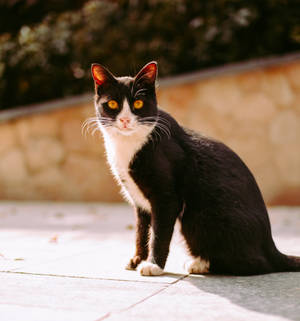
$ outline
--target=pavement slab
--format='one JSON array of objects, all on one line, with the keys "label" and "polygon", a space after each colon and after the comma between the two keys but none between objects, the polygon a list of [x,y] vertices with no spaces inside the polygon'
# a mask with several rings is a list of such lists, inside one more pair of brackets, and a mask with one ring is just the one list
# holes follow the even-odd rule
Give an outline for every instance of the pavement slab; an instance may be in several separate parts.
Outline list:
[{"label": "pavement slab", "polygon": [[16,321],[20,320],[33,321],[79,321],[88,320],[92,321],[104,317],[111,312],[117,313],[155,294],[164,288],[166,284],[149,284],[142,282],[111,281],[93,279],[19,274],[17,273],[0,273],[0,282],[2,290],[0,296],[0,317],[1,321]]},{"label": "pavement slab", "polygon": [[[217,276],[209,275],[205,276],[187,275],[183,268],[184,262],[189,259],[184,242],[177,227],[173,237],[165,275],[157,277],[143,277],[136,271],[128,271],[123,268],[134,252],[134,218],[133,211],[129,206],[122,204],[29,202],[27,202],[0,202],[0,321],[36,321],[60,321],[141,320],[209,320],[285,320],[300,321],[300,273],[283,273],[246,277]],[[300,256],[300,208],[277,207],[269,209],[275,244],[285,253]]]},{"label": "pavement slab", "polygon": [[193,320],[210,321],[214,320],[243,321],[251,320],[260,321],[267,321],[300,320],[300,273],[280,273],[276,274],[263,275],[252,277],[202,276],[190,276],[178,282],[138,305],[133,309],[110,315],[106,320],[111,321],[143,320],[146,321],[154,320],[150,311],[155,311],[155,320],[163,320],[167,315],[167,320]]},{"label": "pavement slab", "polygon": [[[128,280],[136,281],[142,279],[136,271],[128,271],[124,269],[134,252],[134,220],[133,211],[129,206],[123,205],[97,204],[37,203],[28,203],[13,205],[9,203],[4,203],[0,212],[1,225],[0,230],[0,252],[2,256],[0,263],[0,271],[12,271],[50,275],[77,276],[82,276],[105,279]],[[185,273],[183,267],[184,263],[188,258],[185,252],[184,243],[177,230],[174,234],[173,243],[174,250],[170,256],[165,270],[173,273],[157,278],[145,277],[144,279],[153,282],[173,283],[174,279],[182,276],[175,273]],[[177,263],[180,257],[180,264]]]}]

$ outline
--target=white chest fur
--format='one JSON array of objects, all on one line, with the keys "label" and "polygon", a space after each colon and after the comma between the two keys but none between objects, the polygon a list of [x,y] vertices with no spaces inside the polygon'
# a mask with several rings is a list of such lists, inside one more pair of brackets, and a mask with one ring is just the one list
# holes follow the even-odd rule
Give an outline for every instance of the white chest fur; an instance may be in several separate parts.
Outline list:
[{"label": "white chest fur", "polygon": [[148,136],[152,129],[146,126],[141,126],[138,131],[128,136],[121,135],[115,132],[108,132],[102,130],[106,148],[107,158],[113,174],[120,185],[124,196],[130,204],[140,207],[149,212],[151,211],[151,206],[149,201],[145,197],[137,185],[129,174],[129,165],[135,155],[148,140]]}]

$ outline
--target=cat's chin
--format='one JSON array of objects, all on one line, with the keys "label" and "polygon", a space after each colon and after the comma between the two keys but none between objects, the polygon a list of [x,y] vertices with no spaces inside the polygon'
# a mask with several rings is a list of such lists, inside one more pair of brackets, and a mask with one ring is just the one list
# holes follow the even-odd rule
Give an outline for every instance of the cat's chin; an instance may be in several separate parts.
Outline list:
[{"label": "cat's chin", "polygon": [[135,133],[136,133],[137,130],[135,129],[121,129],[117,127],[109,127],[104,129],[108,134],[115,136],[116,135],[129,136]]},{"label": "cat's chin", "polygon": [[117,133],[125,136],[129,136],[135,133],[137,131],[134,129],[121,129],[117,128],[116,131]]}]

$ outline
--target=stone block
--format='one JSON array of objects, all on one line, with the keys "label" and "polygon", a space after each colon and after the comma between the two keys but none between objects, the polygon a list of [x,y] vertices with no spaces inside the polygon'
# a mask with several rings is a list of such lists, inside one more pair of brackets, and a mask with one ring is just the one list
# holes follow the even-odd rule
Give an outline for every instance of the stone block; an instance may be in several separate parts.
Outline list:
[{"label": "stone block", "polygon": [[297,92],[295,92],[294,97],[294,99],[291,105],[291,109],[297,112],[298,116],[300,116],[300,90]]},{"label": "stone block", "polygon": [[17,119],[15,123],[16,133],[17,139],[19,143],[20,144],[24,146],[25,144],[26,146],[28,139],[29,141],[30,133],[30,118],[24,118],[26,117],[18,119]]},{"label": "stone block", "polygon": [[[18,148],[15,147],[7,151],[1,155],[0,162],[0,176],[2,185],[20,185],[24,183],[28,177],[28,172],[26,167],[26,163],[22,151]],[[25,189],[27,187],[21,186]]]},{"label": "stone block", "polygon": [[[68,108],[63,108],[55,111],[55,118],[57,118],[58,122],[63,123],[69,120],[76,119],[82,119],[86,117],[86,104],[84,104],[84,111],[82,110],[82,106],[81,104],[77,105],[79,104],[73,106],[69,106]],[[92,114],[94,110],[92,104],[91,105],[91,112]]]},{"label": "stone block", "polygon": [[36,137],[41,136],[52,136],[54,137],[58,135],[59,129],[59,124],[56,118],[54,113],[49,113],[45,114],[35,115],[30,119],[30,131],[31,135]]},{"label": "stone block", "polygon": [[[39,191],[40,197],[46,200],[59,200],[64,199],[64,193],[66,181],[60,169],[56,167],[49,167],[31,176],[31,184],[33,188]],[[68,198],[64,200],[69,200]]]},{"label": "stone block", "polygon": [[267,76],[266,79],[262,84],[262,90],[269,98],[273,100],[274,103],[282,107],[289,108],[293,100],[293,92],[289,83],[287,79],[283,73],[278,72],[276,68],[272,68],[274,69],[270,69],[266,72]]},{"label": "stone block", "polygon": [[196,100],[197,84],[185,84],[185,85],[163,88],[158,90],[158,102],[161,107],[168,112],[170,112],[180,123],[187,124],[189,115],[188,110],[192,108],[195,108]]},{"label": "stone block", "polygon": [[255,92],[259,92],[261,89],[262,84],[265,80],[266,75],[265,74],[263,70],[258,70],[256,71],[251,71],[236,75],[237,81],[237,83],[240,89],[246,94]]},{"label": "stone block", "polygon": [[37,171],[62,162],[65,156],[64,146],[56,139],[48,137],[40,137],[38,138],[31,138],[27,143],[25,151],[26,158],[29,168],[33,171]]},{"label": "stone block", "polygon": [[0,124],[0,137],[1,141],[0,146],[0,153],[1,153],[13,147],[16,143],[16,137],[15,132],[13,127],[14,127],[11,122],[7,122],[9,123]]},{"label": "stone block", "polygon": [[217,110],[206,104],[199,102],[198,108],[190,108],[188,111],[188,121],[186,126],[199,132],[206,136],[212,137],[219,140],[224,141],[229,137],[234,136],[235,128],[233,124],[233,119],[232,115],[228,114],[220,114]]},{"label": "stone block", "polygon": [[274,161],[274,145],[269,141],[268,130],[268,126],[260,126],[256,123],[250,123],[245,122],[241,123],[234,123],[232,136],[227,136],[224,142],[235,151],[251,170],[263,194],[265,201],[268,202],[282,187],[282,183]]},{"label": "stone block", "polygon": [[90,129],[83,130],[82,125],[83,127],[84,119],[77,118],[73,119],[65,120],[62,124],[61,131],[62,129],[62,141],[67,151],[75,151],[77,152],[94,154],[100,157],[104,157],[104,152],[103,141],[99,129],[93,133],[93,131],[96,127],[91,125]]},{"label": "stone block", "polygon": [[[290,110],[286,110],[278,113],[272,122],[270,129],[270,140],[278,146],[288,144],[292,144],[296,147],[300,140],[300,117],[294,112]],[[300,147],[299,150],[300,153]]]},{"label": "stone block", "polygon": [[120,188],[114,180],[108,168],[103,167],[103,171],[101,175],[101,181],[94,181],[96,182],[91,181],[91,184],[86,184],[83,189],[83,201],[97,201],[100,199],[104,202],[119,202],[124,201],[120,194]]},{"label": "stone block", "polygon": [[282,188],[280,192],[271,199],[269,203],[270,206],[281,206],[283,205],[288,206],[292,206],[296,208],[299,208],[300,202],[300,185],[296,186],[292,187],[288,186],[284,188]]},{"label": "stone block", "polygon": [[95,111],[94,106],[93,98],[91,94],[91,102],[81,105],[80,112],[80,117],[84,119],[94,116]]},{"label": "stone block", "polygon": [[63,170],[66,177],[70,184],[78,187],[80,191],[81,199],[88,201],[93,201],[101,199],[103,201],[120,201],[121,199],[118,190],[117,184],[113,180],[112,176],[109,169],[104,160],[94,157],[89,157],[73,153],[68,156],[63,166]]},{"label": "stone block", "polygon": [[300,150],[299,146],[300,138],[300,118],[295,112],[288,110],[280,113],[274,120],[271,126],[270,131],[270,139],[275,146],[274,154],[275,162],[280,173],[283,181],[290,185],[295,186],[300,186]]},{"label": "stone block", "polygon": [[297,146],[288,144],[283,144],[276,147],[275,162],[278,170],[281,175],[282,181],[286,183],[286,185],[291,187],[300,186],[300,150]]},{"label": "stone block", "polygon": [[247,123],[250,122],[257,125],[258,123],[262,126],[267,126],[268,122],[273,118],[276,112],[276,106],[272,100],[267,95],[262,92],[251,92],[253,93],[246,94],[242,97],[238,106],[232,110],[233,117],[240,121]]},{"label": "stone block", "polygon": [[300,66],[299,62],[295,63],[292,63],[289,65],[285,67],[285,73],[289,82],[291,86],[295,91],[299,91],[300,89]]},{"label": "stone block", "polygon": [[199,109],[191,108],[188,112],[188,119],[186,125],[189,128],[208,136],[220,139],[224,138],[221,131],[220,132],[220,127],[223,129],[229,124],[224,121],[225,117],[217,113],[211,108],[209,106],[201,105]]},{"label": "stone block", "polygon": [[267,129],[262,126],[239,126],[237,125],[234,130],[234,135],[226,138],[226,142],[243,160],[243,161],[255,171],[257,167],[264,166],[270,167],[273,155],[273,145],[269,142],[268,137],[268,133]]},{"label": "stone block", "polygon": [[29,177],[21,184],[9,185],[5,186],[4,192],[3,199],[10,200],[23,200],[27,201],[40,200],[45,200],[45,198],[41,195],[39,190],[34,188],[31,183],[30,177]]},{"label": "stone block", "polygon": [[197,106],[205,105],[210,107],[214,109],[219,114],[223,116],[228,115],[232,115],[233,111],[239,106],[242,100],[241,91],[238,84],[233,76],[229,76],[225,77],[221,77],[216,79],[211,79],[203,82],[199,82],[197,88],[197,93],[195,102],[197,102]]}]

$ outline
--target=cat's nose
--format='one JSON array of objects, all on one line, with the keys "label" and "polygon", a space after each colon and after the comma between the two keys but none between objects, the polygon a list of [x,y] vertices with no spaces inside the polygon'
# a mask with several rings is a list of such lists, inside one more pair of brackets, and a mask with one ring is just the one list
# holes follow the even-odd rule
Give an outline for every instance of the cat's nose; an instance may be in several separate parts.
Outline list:
[{"label": "cat's nose", "polygon": [[127,126],[130,122],[130,118],[126,117],[121,117],[123,118],[119,118],[120,121],[125,128],[127,127]]}]

